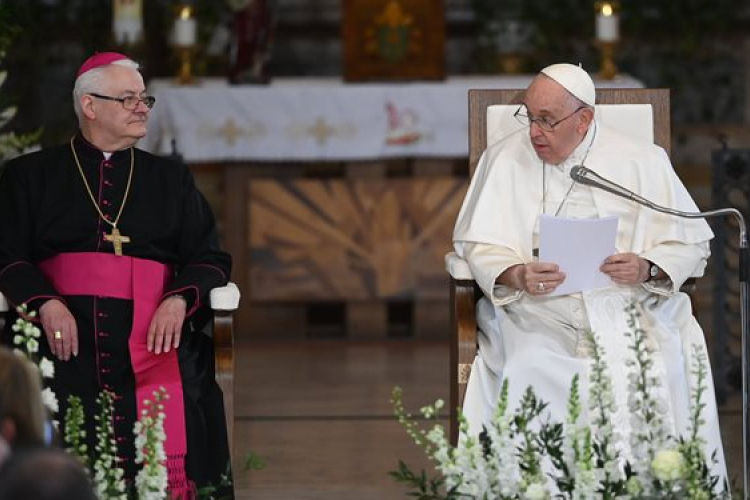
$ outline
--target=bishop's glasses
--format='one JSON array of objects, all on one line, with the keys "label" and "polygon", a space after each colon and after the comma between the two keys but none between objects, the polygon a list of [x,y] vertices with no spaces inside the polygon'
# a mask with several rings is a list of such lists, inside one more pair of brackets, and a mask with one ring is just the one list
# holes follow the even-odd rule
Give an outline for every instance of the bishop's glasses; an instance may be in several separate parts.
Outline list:
[{"label": "bishop's glasses", "polygon": [[130,111],[134,111],[142,101],[147,108],[152,109],[155,103],[155,97],[151,96],[143,96],[143,97],[132,95],[124,97],[116,97],[103,95],[96,93],[89,93],[87,94],[99,99],[120,102],[124,109]]}]

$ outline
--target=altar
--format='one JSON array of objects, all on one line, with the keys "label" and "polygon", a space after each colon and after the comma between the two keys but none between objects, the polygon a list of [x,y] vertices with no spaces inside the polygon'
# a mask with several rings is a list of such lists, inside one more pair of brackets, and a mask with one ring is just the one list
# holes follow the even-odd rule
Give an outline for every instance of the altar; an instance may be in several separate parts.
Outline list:
[{"label": "altar", "polygon": [[[180,86],[168,81],[150,81],[148,92],[156,98],[147,134],[139,146],[161,155],[178,153],[191,167],[217,213],[224,244],[234,259],[233,279],[244,293],[237,321],[242,331],[265,332],[283,336],[338,335],[339,330],[361,338],[380,338],[393,335],[442,336],[448,333],[448,287],[442,256],[451,249],[452,228],[467,186],[468,117],[467,94],[470,88],[526,88],[532,75],[487,77],[456,77],[440,82],[346,84],[334,79],[281,79],[267,86],[231,86],[220,80],[205,80],[194,86]],[[595,83],[601,87],[643,87],[642,83],[626,76]],[[328,311],[321,320],[318,310]]]},{"label": "altar", "polygon": [[[231,86],[223,79],[204,79],[196,85],[178,85],[170,81],[158,80],[150,82],[148,92],[157,99],[150,116],[149,133],[140,143],[143,148],[159,154],[170,154],[175,147],[188,163],[219,162],[357,161],[396,158],[458,158],[466,156],[468,149],[467,129],[468,125],[467,91],[473,88],[526,88],[533,75],[510,75],[490,77],[452,77],[442,82],[378,83],[345,84],[337,79],[280,79],[267,86]],[[612,80],[595,80],[597,86],[609,88],[643,87],[641,82],[625,75]]]}]

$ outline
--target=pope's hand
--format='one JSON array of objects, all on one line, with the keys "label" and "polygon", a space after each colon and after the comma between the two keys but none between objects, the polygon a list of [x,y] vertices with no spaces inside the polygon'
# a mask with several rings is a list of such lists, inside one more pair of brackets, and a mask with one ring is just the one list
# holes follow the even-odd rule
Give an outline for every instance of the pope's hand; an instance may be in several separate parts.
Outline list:
[{"label": "pope's hand", "polygon": [[50,299],[43,304],[39,309],[39,317],[52,354],[62,360],[69,360],[71,355],[78,356],[78,335],[76,322],[71,312],[63,302],[57,299]]},{"label": "pope's hand", "polygon": [[499,276],[498,282],[507,286],[525,291],[531,295],[540,296],[547,295],[556,289],[565,279],[565,274],[559,270],[559,266],[553,263],[537,262],[515,265],[509,268]]},{"label": "pope's hand", "polygon": [[608,275],[615,283],[625,285],[633,285],[645,282],[649,276],[649,265],[648,261],[633,253],[628,252],[612,255],[606,259],[600,269],[604,273]]},{"label": "pope's hand", "polygon": [[169,297],[164,299],[157,309],[152,320],[148,331],[147,342],[147,347],[149,351],[158,354],[169,351],[173,347],[176,349],[180,344],[182,327],[186,316],[186,302],[184,298],[180,297]]}]

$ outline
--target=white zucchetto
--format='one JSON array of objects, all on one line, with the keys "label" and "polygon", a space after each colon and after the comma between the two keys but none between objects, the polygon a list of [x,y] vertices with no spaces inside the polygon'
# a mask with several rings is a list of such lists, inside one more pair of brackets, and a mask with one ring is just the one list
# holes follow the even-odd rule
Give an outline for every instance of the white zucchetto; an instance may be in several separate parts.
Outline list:
[{"label": "white zucchetto", "polygon": [[541,73],[554,80],[573,95],[586,104],[591,106],[595,106],[596,93],[594,84],[589,74],[579,66],[566,63],[560,63],[548,66],[541,70]]}]

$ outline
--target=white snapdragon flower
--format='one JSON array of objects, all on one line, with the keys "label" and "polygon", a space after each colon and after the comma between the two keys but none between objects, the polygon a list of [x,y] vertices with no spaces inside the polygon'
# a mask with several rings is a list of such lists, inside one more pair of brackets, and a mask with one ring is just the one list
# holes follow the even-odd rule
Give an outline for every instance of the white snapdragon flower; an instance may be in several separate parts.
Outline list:
[{"label": "white snapdragon flower", "polygon": [[54,367],[54,363],[47,358],[43,356],[39,363],[39,368],[43,378],[53,378],[55,372]]},{"label": "white snapdragon flower", "polygon": [[420,411],[422,414],[426,419],[430,419],[434,417],[435,415],[435,411],[433,406],[432,405],[428,405],[421,408]]},{"label": "white snapdragon flower", "polygon": [[162,500],[167,498],[168,472],[166,465],[166,454],[164,447],[166,436],[164,429],[164,423],[166,416],[163,410],[162,401],[168,398],[165,388],[160,387],[159,391],[154,391],[154,401],[144,400],[145,408],[141,411],[141,416],[134,426],[136,456],[134,461],[142,466],[135,479],[135,484],[138,498],[142,500]]},{"label": "white snapdragon flower", "polygon": [[54,392],[48,387],[42,391],[42,400],[45,407],[52,413],[57,413],[59,409],[59,406],[57,398]]},{"label": "white snapdragon flower", "polygon": [[34,338],[28,338],[26,342],[27,351],[30,353],[34,354],[38,352],[39,350],[39,345],[38,341]]},{"label": "white snapdragon flower", "polygon": [[674,481],[681,478],[684,474],[685,470],[685,461],[683,456],[678,450],[672,449],[658,451],[651,463],[651,466],[654,476],[661,481]]},{"label": "white snapdragon flower", "polygon": [[539,483],[531,483],[526,489],[523,494],[524,500],[547,500],[551,498],[549,493],[545,487],[545,486]]}]

